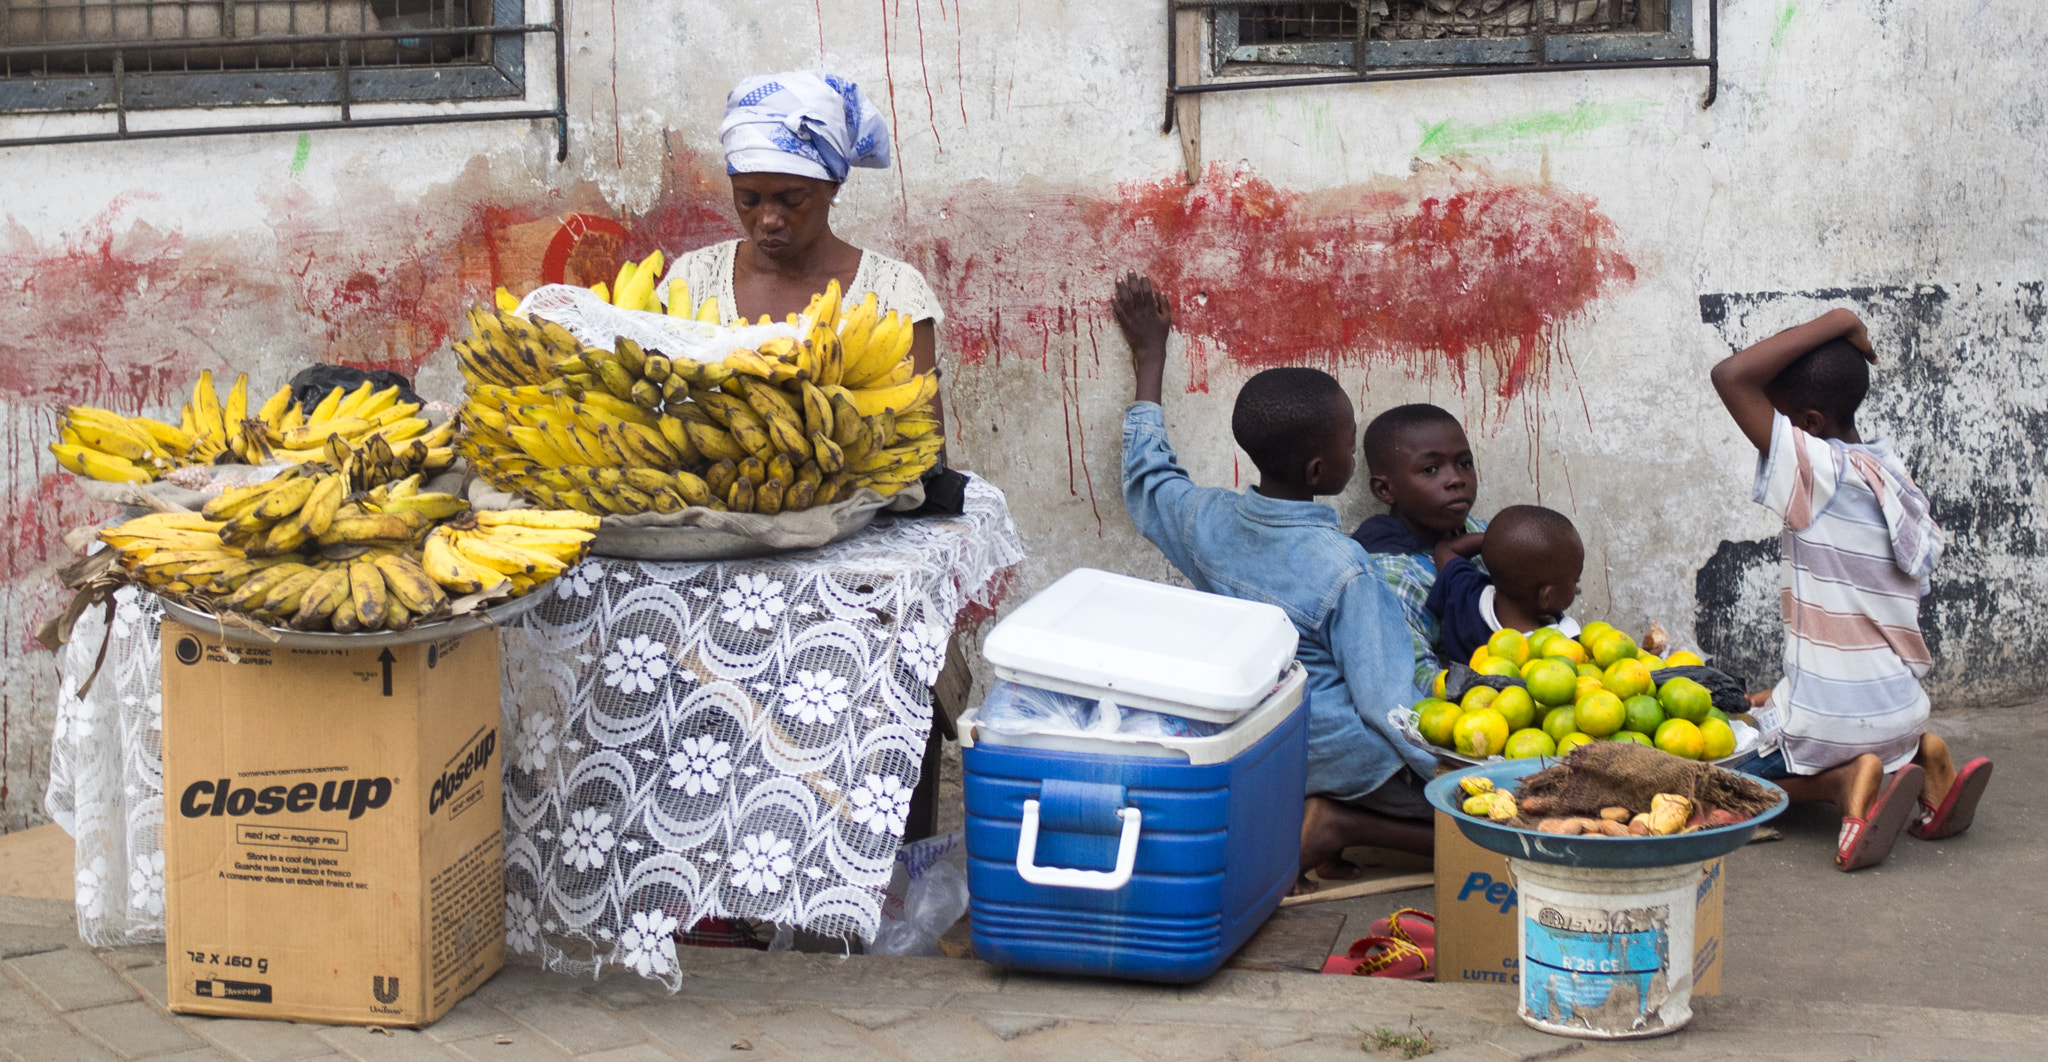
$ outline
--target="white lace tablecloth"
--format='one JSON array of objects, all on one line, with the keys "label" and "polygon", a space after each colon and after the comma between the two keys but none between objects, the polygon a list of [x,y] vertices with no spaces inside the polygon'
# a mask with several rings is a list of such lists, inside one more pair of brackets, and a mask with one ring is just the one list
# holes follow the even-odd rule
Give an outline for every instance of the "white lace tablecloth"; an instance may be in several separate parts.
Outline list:
[{"label": "white lace tablecloth", "polygon": [[[502,632],[508,943],[556,970],[585,974],[615,961],[676,987],[673,933],[707,917],[752,917],[830,935],[872,937],[931,725],[931,693],[957,613],[971,599],[987,606],[998,575],[1024,556],[1001,491],[971,478],[962,518],[882,519],[860,536],[820,549],[751,560],[698,563],[591,560],[557,581],[554,597]],[[160,611],[153,596],[121,592],[109,631],[99,609],[82,618],[64,650],[48,812],[77,840],[80,936],[99,947],[162,939]],[[87,695],[78,696],[106,635],[106,660]]]}]

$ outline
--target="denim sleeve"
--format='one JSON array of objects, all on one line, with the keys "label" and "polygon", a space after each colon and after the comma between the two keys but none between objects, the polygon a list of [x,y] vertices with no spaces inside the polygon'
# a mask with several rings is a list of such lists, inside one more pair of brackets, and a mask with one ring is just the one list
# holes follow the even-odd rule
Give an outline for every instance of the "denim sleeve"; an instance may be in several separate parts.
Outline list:
[{"label": "denim sleeve", "polygon": [[1368,731],[1386,741],[1396,755],[1426,778],[1432,775],[1435,763],[1433,755],[1408,743],[1386,716],[1392,708],[1409,706],[1421,698],[1415,686],[1414,647],[1403,608],[1390,589],[1369,568],[1350,580],[1329,619],[1330,643],[1335,650],[1353,705]]},{"label": "denim sleeve", "polygon": [[1178,463],[1167,440],[1162,409],[1157,403],[1135,402],[1126,411],[1123,433],[1123,488],[1127,512],[1141,534],[1159,548],[1176,568],[1192,578],[1196,569],[1187,532],[1186,508],[1198,489]]}]

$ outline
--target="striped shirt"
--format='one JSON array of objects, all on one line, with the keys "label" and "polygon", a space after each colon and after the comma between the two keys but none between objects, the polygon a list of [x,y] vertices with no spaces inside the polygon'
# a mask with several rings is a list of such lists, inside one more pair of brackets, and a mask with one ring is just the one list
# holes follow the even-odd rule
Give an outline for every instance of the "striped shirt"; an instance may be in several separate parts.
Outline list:
[{"label": "striped shirt", "polygon": [[1881,757],[1891,772],[1912,759],[1930,707],[1919,681],[1933,663],[1918,621],[1919,602],[1941,550],[1941,533],[1929,514],[1927,500],[1887,441],[1852,444],[1813,437],[1775,415],[1769,451],[1759,461],[1752,499],[1783,516],[1781,608],[1786,628],[1784,674],[1760,720],[1766,732],[1782,727],[1779,743],[1794,774],[1815,774],[1871,752]]}]

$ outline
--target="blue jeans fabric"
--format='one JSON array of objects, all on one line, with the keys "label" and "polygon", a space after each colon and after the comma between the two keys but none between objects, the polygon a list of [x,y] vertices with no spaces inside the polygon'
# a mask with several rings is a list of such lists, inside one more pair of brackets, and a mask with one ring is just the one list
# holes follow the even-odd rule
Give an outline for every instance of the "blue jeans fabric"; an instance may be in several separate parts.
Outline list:
[{"label": "blue jeans fabric", "polygon": [[1161,406],[1139,401],[1127,409],[1123,439],[1123,482],[1127,511],[1138,528],[1198,590],[1278,605],[1300,634],[1296,657],[1306,670],[1310,710],[1308,792],[1358,802],[1380,788],[1406,764],[1426,779],[1436,766],[1430,754],[1407,743],[1386,717],[1389,711],[1416,701],[1414,650],[1404,612],[1368,553],[1340,529],[1336,510],[1320,503],[1271,499],[1251,490],[1240,492],[1194,485],[1168,445]]},{"label": "blue jeans fabric", "polygon": [[1781,750],[1774,751],[1737,766],[1735,770],[1757,777],[1773,781],[1793,776]]}]

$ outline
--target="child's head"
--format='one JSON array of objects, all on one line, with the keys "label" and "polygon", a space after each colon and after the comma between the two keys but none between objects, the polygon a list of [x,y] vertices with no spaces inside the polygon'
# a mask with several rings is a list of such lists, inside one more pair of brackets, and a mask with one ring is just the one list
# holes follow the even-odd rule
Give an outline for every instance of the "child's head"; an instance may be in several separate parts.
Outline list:
[{"label": "child's head", "polygon": [[1290,367],[1265,370],[1248,380],[1237,396],[1230,426],[1236,441],[1257,467],[1267,487],[1289,486],[1315,496],[1341,493],[1355,471],[1355,417],[1350,400],[1336,380],[1328,374],[1311,368]]},{"label": "child's head", "polygon": [[1837,438],[1853,430],[1855,415],[1869,388],[1869,365],[1864,354],[1843,338],[1821,344],[1793,361],[1764,388],[1774,408],[1806,433],[1821,438]]},{"label": "child's head", "polygon": [[1461,533],[1476,497],[1477,475],[1470,445],[1458,420],[1446,410],[1428,403],[1396,406],[1373,419],[1363,437],[1372,494],[1406,523],[1442,535]]},{"label": "child's head", "polygon": [[1500,510],[1486,530],[1481,553],[1498,595],[1512,602],[1530,615],[1554,615],[1564,614],[1575,598],[1584,560],[1584,545],[1569,518],[1554,510],[1538,506],[1516,505]]}]

